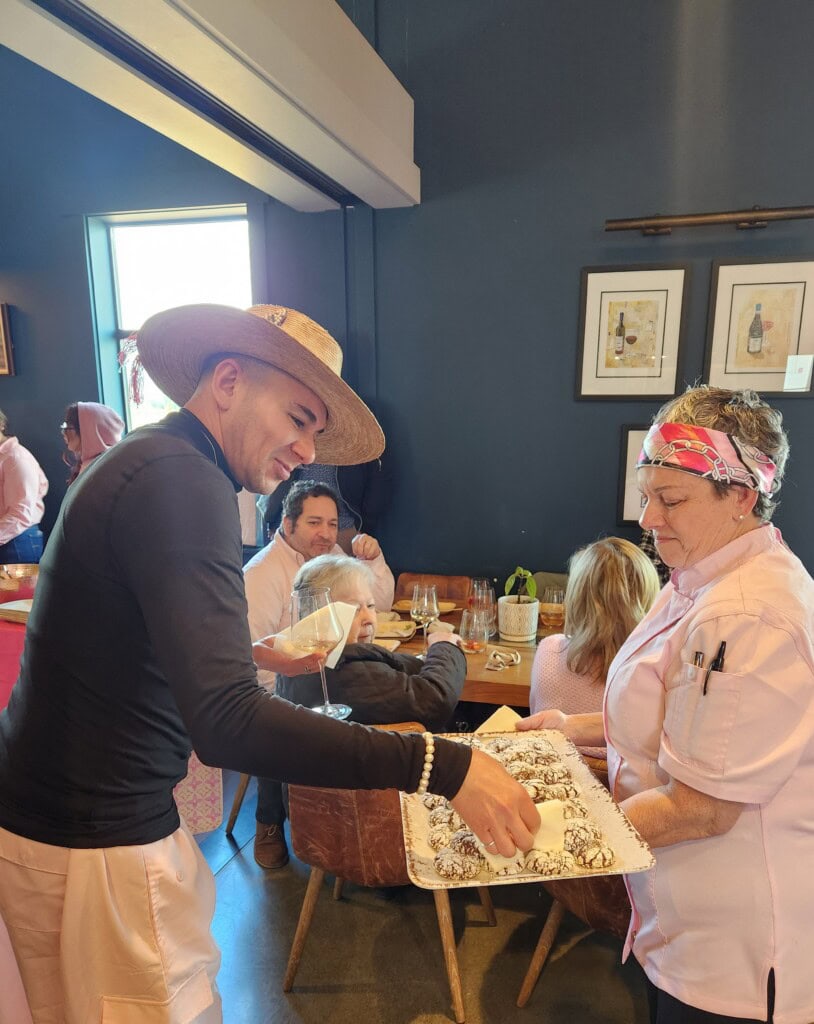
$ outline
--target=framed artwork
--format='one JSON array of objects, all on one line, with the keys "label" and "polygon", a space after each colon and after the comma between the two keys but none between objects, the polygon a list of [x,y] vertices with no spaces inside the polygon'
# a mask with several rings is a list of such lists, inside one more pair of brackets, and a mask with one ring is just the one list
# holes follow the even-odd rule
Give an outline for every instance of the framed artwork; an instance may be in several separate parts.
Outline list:
[{"label": "framed artwork", "polygon": [[13,351],[10,330],[9,307],[7,303],[0,303],[0,375],[14,375]]},{"label": "framed artwork", "polygon": [[676,394],[679,384],[685,320],[684,311],[690,273],[689,265],[666,264],[628,267],[583,267],[580,307],[580,332],[577,361],[576,399],[631,400],[643,398],[663,400]]},{"label": "framed artwork", "polygon": [[794,394],[811,396],[810,380],[803,389],[792,384],[784,386],[787,373],[807,361],[796,358],[814,354],[814,261],[765,261],[714,262],[713,268],[704,374],[705,381],[712,385],[728,388],[752,388],[763,394]]},{"label": "framed artwork", "polygon": [[617,507],[617,525],[637,525],[641,512],[641,498],[637,483],[636,463],[649,427],[640,425],[624,425],[622,429]]}]

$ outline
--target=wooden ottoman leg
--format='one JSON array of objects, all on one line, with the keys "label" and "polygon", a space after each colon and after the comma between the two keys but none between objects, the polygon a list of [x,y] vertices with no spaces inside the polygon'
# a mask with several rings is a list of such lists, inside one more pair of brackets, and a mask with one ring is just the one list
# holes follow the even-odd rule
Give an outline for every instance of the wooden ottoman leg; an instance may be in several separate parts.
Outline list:
[{"label": "wooden ottoman leg", "polygon": [[231,837],[235,823],[243,802],[251,777],[249,774],[241,773],[240,779],[235,793],[229,818],[226,827],[225,834]]},{"label": "wooden ottoman leg", "polygon": [[454,1015],[457,1024],[464,1024],[465,1017],[461,984],[451,913],[448,890],[433,890],[444,958],[450,987]]},{"label": "wooden ottoman leg", "polygon": [[283,984],[283,992],[289,992],[293,986],[307,935],[311,924],[320,890],[326,873],[321,869],[312,867],[285,974]]},{"label": "wooden ottoman leg", "polygon": [[477,888],[478,894],[485,912],[488,925],[494,927],[497,923],[490,891],[488,887],[482,886]]},{"label": "wooden ottoman leg", "polygon": [[332,896],[335,901],[341,900],[343,895],[344,880],[340,877],[336,877],[334,883]]},{"label": "wooden ottoman leg", "polygon": [[564,906],[555,899],[551,906],[517,999],[517,1007],[524,1007],[529,999],[553,944],[565,912]]}]

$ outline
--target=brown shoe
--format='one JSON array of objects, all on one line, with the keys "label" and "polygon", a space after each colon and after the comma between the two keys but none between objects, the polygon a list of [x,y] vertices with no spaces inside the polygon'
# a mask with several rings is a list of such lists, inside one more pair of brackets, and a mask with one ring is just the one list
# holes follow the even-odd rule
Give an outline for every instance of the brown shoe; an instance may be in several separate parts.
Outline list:
[{"label": "brown shoe", "polygon": [[254,845],[254,858],[257,864],[265,869],[280,869],[289,862],[289,855],[283,830],[281,826],[276,824],[270,826],[257,821]]}]

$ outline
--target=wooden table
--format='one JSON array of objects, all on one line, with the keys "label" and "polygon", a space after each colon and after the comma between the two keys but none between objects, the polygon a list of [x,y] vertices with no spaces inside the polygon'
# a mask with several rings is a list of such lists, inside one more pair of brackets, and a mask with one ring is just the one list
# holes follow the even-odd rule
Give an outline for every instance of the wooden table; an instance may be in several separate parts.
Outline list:
[{"label": "wooden table", "polygon": [[[536,649],[536,642],[521,644],[505,643],[496,638],[488,643],[486,654],[467,654],[467,673],[460,699],[467,701],[529,708],[531,669]],[[520,664],[510,666],[501,671],[486,670],[488,652],[494,647],[519,652],[521,659]],[[399,652],[415,654],[421,653],[423,646],[423,632],[419,629],[411,640],[403,642],[399,648]],[[457,628],[460,622],[461,612],[457,611],[441,618]],[[540,630],[537,639],[552,634],[555,630]]]}]

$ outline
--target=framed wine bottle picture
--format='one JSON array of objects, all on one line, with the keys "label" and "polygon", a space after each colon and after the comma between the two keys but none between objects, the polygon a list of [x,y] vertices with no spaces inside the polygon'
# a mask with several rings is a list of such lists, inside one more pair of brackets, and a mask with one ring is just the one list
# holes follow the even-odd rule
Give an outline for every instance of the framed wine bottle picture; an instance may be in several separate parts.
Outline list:
[{"label": "framed wine bottle picture", "polygon": [[641,424],[631,425],[622,425],[617,502],[617,525],[637,525],[642,509],[637,473],[637,460],[649,427]]},{"label": "framed wine bottle picture", "polygon": [[9,307],[7,303],[0,303],[0,375],[14,375],[15,373],[10,326]]},{"label": "framed wine bottle picture", "polygon": [[684,311],[691,269],[685,263],[623,267],[587,267],[582,270],[579,337],[575,396],[582,400],[633,400],[640,398],[662,400],[676,395],[680,380],[681,360],[685,329]]},{"label": "framed wine bottle picture", "polygon": [[812,395],[810,379],[801,388],[790,371],[807,362],[803,357],[814,355],[814,260],[796,261],[763,261],[714,262],[710,298],[704,378],[709,384],[732,389],[751,388],[765,395],[777,394],[807,396]]}]

